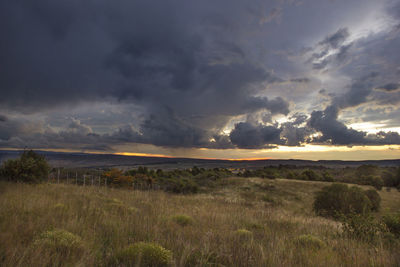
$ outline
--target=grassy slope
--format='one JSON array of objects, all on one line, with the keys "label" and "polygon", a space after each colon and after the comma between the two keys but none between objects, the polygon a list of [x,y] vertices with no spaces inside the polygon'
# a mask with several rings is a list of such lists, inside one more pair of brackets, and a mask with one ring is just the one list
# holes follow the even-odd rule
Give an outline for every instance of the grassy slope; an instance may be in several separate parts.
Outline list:
[{"label": "grassy slope", "polygon": [[[227,266],[397,266],[400,260],[396,247],[390,249],[380,244],[372,245],[349,240],[340,236],[340,225],[333,221],[314,216],[312,210],[313,193],[328,183],[297,181],[280,179],[274,180],[231,178],[220,181],[220,185],[212,193],[183,196],[167,194],[162,192],[147,192],[67,185],[52,185],[0,184],[0,266],[26,266],[63,265],[100,266],[105,265],[117,250],[138,241],[155,241],[173,252],[175,266],[193,266],[195,261],[202,266],[211,266],[206,264],[217,263]],[[34,241],[40,234],[49,229],[64,229],[81,237],[83,241],[83,251],[79,254],[50,252],[34,245]],[[400,209],[400,193],[395,190],[388,192],[384,190],[379,193],[383,200],[382,211]],[[303,247],[294,241],[301,234],[312,234],[325,242],[326,246],[319,250]],[[190,225],[182,227],[171,220],[171,215],[184,214],[191,216],[195,221]],[[246,229],[252,232],[252,238],[244,238],[234,233],[238,229]]]}]

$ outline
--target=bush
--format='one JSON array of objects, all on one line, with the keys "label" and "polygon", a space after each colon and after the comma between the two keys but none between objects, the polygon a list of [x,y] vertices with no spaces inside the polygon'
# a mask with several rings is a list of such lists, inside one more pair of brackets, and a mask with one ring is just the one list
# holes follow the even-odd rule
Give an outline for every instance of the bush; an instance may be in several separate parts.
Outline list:
[{"label": "bush", "polygon": [[[373,206],[370,200],[365,192],[361,188],[357,187],[353,187],[349,188],[346,184],[337,184],[338,183],[328,186],[324,187],[321,191],[317,192],[314,201],[313,208],[317,215],[328,217],[338,218],[342,215],[352,214],[350,213],[362,214],[367,213],[371,211]],[[379,203],[376,202],[377,205],[376,209],[379,209]]]},{"label": "bush", "polygon": [[300,247],[308,249],[317,250],[318,250],[324,247],[325,245],[325,243],[317,237],[316,237],[312,235],[308,234],[306,235],[302,235],[298,236],[295,240],[295,244]]},{"label": "bush", "polygon": [[81,252],[83,248],[82,241],[80,237],[67,231],[60,229],[55,230],[47,231],[41,234],[38,239],[36,239],[34,243],[36,246],[40,246],[44,247],[48,250],[56,252],[61,253],[69,254],[75,252]]},{"label": "bush", "polygon": [[234,232],[235,237],[241,241],[242,242],[246,241],[250,241],[253,237],[253,233],[250,231],[246,229],[239,229]]},{"label": "bush", "polygon": [[330,182],[334,182],[334,178],[333,177],[330,173],[325,171],[323,174],[323,181]]},{"label": "bush", "polygon": [[303,171],[301,175],[301,179],[304,180],[315,181],[320,180],[320,177],[312,170],[306,170],[304,171]]},{"label": "bush", "polygon": [[386,230],[384,225],[382,223],[375,221],[374,217],[368,214],[353,214],[355,213],[342,217],[343,225],[343,232],[347,237],[356,239],[361,240],[367,242],[371,242],[375,240],[378,236],[383,234]]},{"label": "bush", "polygon": [[50,168],[47,162],[43,156],[36,153],[31,150],[27,151],[24,151],[21,156],[17,159],[11,159],[4,162],[0,170],[0,175],[4,180],[16,182],[21,182],[38,183],[46,179],[48,175]]},{"label": "bush", "polygon": [[182,194],[197,193],[199,188],[197,184],[193,180],[189,179],[181,178],[182,179],[174,178],[168,178],[170,179],[159,181],[163,184],[165,191],[180,194]]},{"label": "bush", "polygon": [[391,172],[385,171],[381,176],[382,179],[384,183],[384,186],[389,187],[395,187],[397,184],[397,180],[395,176]]},{"label": "bush", "polygon": [[185,215],[176,215],[172,217],[171,216],[171,220],[175,222],[176,223],[181,226],[185,226],[193,224],[193,218],[189,216]]},{"label": "bush", "polygon": [[384,182],[382,178],[380,177],[372,177],[369,184],[371,185],[378,190],[381,190],[384,185]]},{"label": "bush", "polygon": [[372,189],[365,191],[366,196],[367,196],[371,203],[371,210],[374,211],[379,211],[380,208],[381,198],[379,194],[376,190]]},{"label": "bush", "polygon": [[400,213],[396,213],[398,214],[390,214],[383,216],[383,221],[389,231],[397,237],[400,237]]},{"label": "bush", "polygon": [[111,265],[124,266],[150,266],[155,267],[172,266],[172,251],[168,250],[157,244],[153,243],[140,242],[129,246],[117,252],[112,261],[113,261]]}]

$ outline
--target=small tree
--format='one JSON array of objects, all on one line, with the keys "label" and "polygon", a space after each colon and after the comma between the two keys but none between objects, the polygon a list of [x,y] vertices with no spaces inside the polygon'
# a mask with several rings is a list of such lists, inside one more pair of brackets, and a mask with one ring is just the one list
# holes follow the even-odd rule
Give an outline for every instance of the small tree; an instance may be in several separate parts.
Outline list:
[{"label": "small tree", "polygon": [[365,191],[366,196],[368,197],[371,203],[371,207],[372,211],[379,211],[380,208],[381,198],[379,194],[376,190],[372,189]]},{"label": "small tree", "polygon": [[[354,213],[359,214],[366,214],[373,210],[378,210],[380,202],[377,200],[375,195],[371,192],[367,193],[358,187],[353,187],[349,188],[346,184],[333,184],[332,185],[322,188],[322,190],[316,193],[316,194],[313,206],[314,210],[317,214],[322,216],[338,218],[343,215],[346,215]],[[371,203],[369,196],[374,200],[374,204]]]},{"label": "small tree", "polygon": [[315,181],[320,180],[319,176],[312,170],[306,169],[308,170],[303,171],[301,175],[303,181],[304,180]]},{"label": "small tree", "polygon": [[47,178],[50,167],[46,160],[44,156],[38,154],[31,150],[27,151],[24,151],[20,157],[16,159],[11,159],[4,162],[0,170],[0,176],[4,180],[16,182],[21,182],[38,183],[42,181]]}]

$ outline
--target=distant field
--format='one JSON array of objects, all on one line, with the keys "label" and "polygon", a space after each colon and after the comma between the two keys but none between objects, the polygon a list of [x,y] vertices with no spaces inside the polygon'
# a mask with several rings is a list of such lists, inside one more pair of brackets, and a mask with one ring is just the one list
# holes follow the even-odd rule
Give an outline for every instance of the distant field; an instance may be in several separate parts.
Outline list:
[{"label": "distant field", "polygon": [[[341,235],[340,223],[315,216],[312,211],[313,193],[329,183],[277,179],[273,180],[254,178],[226,178],[219,181],[219,186],[211,192],[191,195],[175,195],[157,191],[139,191],[98,187],[52,184],[35,185],[4,183],[0,183],[0,266],[111,266],[114,259],[120,250],[131,244],[143,241],[154,242],[171,251],[173,256],[173,266],[398,266],[400,262],[399,246],[382,243],[370,244],[348,239]],[[47,230],[61,229],[72,233],[77,239],[73,250],[64,247],[51,249],[41,241]],[[389,192],[384,189],[378,193],[382,196],[382,212],[400,211],[400,192],[393,189]],[[310,247],[298,241],[301,235],[311,235],[322,241],[320,247]],[[189,221],[179,219],[176,215],[189,215]]]}]

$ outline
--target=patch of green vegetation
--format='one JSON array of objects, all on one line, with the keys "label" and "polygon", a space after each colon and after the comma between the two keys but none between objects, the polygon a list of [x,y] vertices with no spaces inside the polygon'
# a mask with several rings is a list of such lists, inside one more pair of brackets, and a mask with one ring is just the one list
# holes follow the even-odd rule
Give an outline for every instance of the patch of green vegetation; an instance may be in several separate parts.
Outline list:
[{"label": "patch of green vegetation", "polygon": [[250,231],[246,229],[239,229],[234,232],[235,237],[242,242],[247,241],[248,241],[252,240],[253,236],[253,233]]},{"label": "patch of green vegetation", "polygon": [[383,221],[387,227],[390,232],[391,233],[397,237],[399,237],[400,239],[400,213],[396,213],[394,214],[388,214],[383,217]]},{"label": "patch of green vegetation", "polygon": [[176,223],[181,226],[185,226],[192,225],[194,221],[193,218],[187,215],[176,215],[172,217],[171,216],[171,220],[175,222]]},{"label": "patch of green vegetation", "polygon": [[150,266],[157,267],[172,266],[172,252],[155,243],[138,242],[125,248],[120,250],[115,254],[111,260],[111,265],[122,266],[141,266],[146,267]]},{"label": "patch of green vegetation", "polygon": [[324,247],[325,245],[325,244],[322,240],[315,236],[308,234],[304,234],[306,235],[301,235],[296,238],[295,241],[294,241],[297,246],[302,248],[314,250],[318,250]]},{"label": "patch of green vegetation", "polygon": [[82,239],[78,236],[65,230],[61,229],[57,229],[53,230],[50,230],[43,233],[34,241],[34,245],[44,247],[49,250],[55,251],[61,253],[68,253],[82,251],[83,247]]},{"label": "patch of green vegetation", "polygon": [[348,237],[367,242],[371,242],[375,241],[378,237],[383,235],[386,231],[385,226],[382,222],[376,220],[372,215],[368,214],[348,214],[342,218],[343,233]]}]

